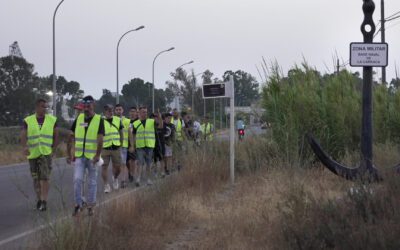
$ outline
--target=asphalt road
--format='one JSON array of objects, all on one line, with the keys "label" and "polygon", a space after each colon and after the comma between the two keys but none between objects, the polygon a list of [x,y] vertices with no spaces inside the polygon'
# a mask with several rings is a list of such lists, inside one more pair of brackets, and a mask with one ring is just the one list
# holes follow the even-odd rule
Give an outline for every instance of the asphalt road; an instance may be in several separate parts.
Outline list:
[{"label": "asphalt road", "polygon": [[[43,213],[34,210],[36,199],[33,189],[33,185],[29,170],[28,164],[26,163],[0,167],[0,199],[1,203],[0,210],[0,249],[13,249],[17,241],[20,246],[24,239],[23,235],[28,233],[33,229],[37,228],[41,225],[46,224],[60,217],[71,216],[73,208],[73,167],[66,164],[64,158],[54,161],[51,179],[51,186],[49,194],[48,211]],[[103,190],[103,183],[99,170],[98,181],[98,203],[104,202],[107,199],[123,193],[133,189],[132,185],[124,190],[113,191],[111,194],[104,195]],[[252,127],[246,130],[246,136],[253,136],[261,134],[265,130],[262,130],[258,127]],[[229,140],[229,131],[224,130],[217,136],[223,140]],[[110,171],[109,178],[111,175],[111,168]]]}]

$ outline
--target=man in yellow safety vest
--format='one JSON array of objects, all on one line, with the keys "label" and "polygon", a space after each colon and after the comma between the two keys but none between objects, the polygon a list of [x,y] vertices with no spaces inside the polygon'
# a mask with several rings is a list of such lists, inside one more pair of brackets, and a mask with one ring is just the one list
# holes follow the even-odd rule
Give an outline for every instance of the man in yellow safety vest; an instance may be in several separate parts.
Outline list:
[{"label": "man in yellow safety vest", "polygon": [[128,158],[129,138],[131,133],[129,133],[130,129],[130,119],[124,116],[124,110],[122,105],[118,103],[115,107],[115,115],[120,118],[123,126],[123,142],[121,148],[121,177],[122,181],[121,184],[121,188],[125,188],[127,184],[127,179],[129,175],[129,166],[128,168],[129,163]]},{"label": "man in yellow safety vest", "polygon": [[200,130],[202,135],[202,139],[205,141],[213,141],[213,136],[214,130],[213,126],[209,121],[209,120],[208,116],[205,116],[203,121],[203,125],[202,123],[201,126]]},{"label": "man in yellow safety vest", "polygon": [[133,136],[133,140],[136,151],[138,163],[137,172],[135,175],[136,179],[136,187],[140,186],[140,179],[142,174],[144,173],[144,177],[147,177],[147,184],[152,186],[152,182],[150,179],[150,170],[153,160],[153,152],[155,147],[156,141],[156,129],[157,127],[156,120],[159,122],[158,126],[162,125],[162,123],[159,112],[157,115],[156,119],[153,119],[148,118],[147,109],[146,107],[139,107],[139,119],[134,122],[132,130]]},{"label": "man in yellow safety vest", "polygon": [[108,104],[104,106],[104,124],[105,134],[103,142],[103,148],[102,155],[104,162],[102,172],[102,176],[104,183],[104,193],[108,193],[111,192],[111,188],[108,182],[108,168],[110,161],[112,164],[112,172],[113,174],[112,179],[114,191],[119,189],[119,182],[118,177],[120,173],[121,169],[121,147],[123,143],[123,127],[121,119],[118,117],[113,115],[113,106]]},{"label": "man in yellow safety vest", "polygon": [[36,209],[40,211],[47,211],[47,202],[49,187],[49,182],[52,166],[52,158],[58,144],[58,139],[57,118],[46,113],[48,108],[47,101],[43,99],[36,100],[35,110],[35,114],[29,116],[24,119],[23,127],[21,133],[21,142],[24,152],[28,159],[31,173],[37,198]]},{"label": "man in yellow safety vest", "polygon": [[174,150],[175,152],[172,159],[173,164],[177,166],[178,170],[182,169],[181,168],[181,164],[182,158],[184,151],[184,145],[183,143],[186,137],[185,134],[185,123],[181,117],[177,109],[175,108],[172,113],[171,124],[173,124],[175,128],[175,137]]},{"label": "man in yellow safety vest", "polygon": [[[104,120],[99,115],[94,112],[95,102],[92,96],[87,96],[83,98],[82,102],[84,109],[84,113],[80,114],[73,123],[67,146],[67,163],[71,163],[71,159],[75,159],[74,176],[74,196],[75,206],[73,216],[77,216],[82,210],[83,201],[82,200],[82,194],[83,178],[86,168],[88,175],[87,201],[88,215],[93,215],[96,202],[97,192],[97,182],[98,168],[101,163],[101,154],[103,146],[104,126]],[[76,144],[72,153],[72,143]]]}]

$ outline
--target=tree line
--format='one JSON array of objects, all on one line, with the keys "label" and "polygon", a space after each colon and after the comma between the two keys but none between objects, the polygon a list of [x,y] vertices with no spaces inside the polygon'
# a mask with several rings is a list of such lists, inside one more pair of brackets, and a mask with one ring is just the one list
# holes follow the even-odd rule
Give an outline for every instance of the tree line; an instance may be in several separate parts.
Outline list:
[{"label": "tree line", "polygon": [[[178,106],[183,110],[199,116],[207,115],[216,116],[221,120],[225,117],[224,109],[228,102],[224,99],[214,100],[203,100],[201,85],[227,81],[230,75],[234,76],[235,82],[236,106],[249,106],[253,103],[258,101],[260,96],[259,84],[255,78],[250,74],[241,70],[233,71],[226,71],[221,78],[215,77],[211,71],[207,70],[200,75],[195,75],[194,70],[188,71],[180,68],[170,74],[171,79],[165,83],[165,88],[155,88],[154,93],[155,107],[164,112]],[[47,93],[52,90],[52,76],[40,76],[35,72],[33,64],[22,58],[7,56],[0,58],[0,126],[11,126],[20,125],[23,119],[34,111],[34,103],[37,98],[44,98],[50,101],[50,97]],[[152,83],[134,77],[121,87],[120,103],[126,107],[137,106],[152,106]],[[70,117],[74,116],[74,106],[85,94],[79,82],[67,80],[64,76],[58,76],[56,82],[57,114],[63,123],[62,110],[66,106]],[[98,100],[97,112],[101,112],[104,104],[116,104],[116,94],[108,89],[103,89],[102,94]]]}]

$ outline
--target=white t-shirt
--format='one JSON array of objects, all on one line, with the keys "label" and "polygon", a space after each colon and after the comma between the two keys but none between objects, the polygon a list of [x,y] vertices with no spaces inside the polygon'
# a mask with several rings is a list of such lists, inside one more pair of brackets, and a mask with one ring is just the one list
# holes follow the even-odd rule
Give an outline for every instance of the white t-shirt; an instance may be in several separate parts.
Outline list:
[{"label": "white t-shirt", "polygon": [[193,129],[195,133],[199,133],[201,129],[201,125],[198,121],[194,121],[193,125]]}]

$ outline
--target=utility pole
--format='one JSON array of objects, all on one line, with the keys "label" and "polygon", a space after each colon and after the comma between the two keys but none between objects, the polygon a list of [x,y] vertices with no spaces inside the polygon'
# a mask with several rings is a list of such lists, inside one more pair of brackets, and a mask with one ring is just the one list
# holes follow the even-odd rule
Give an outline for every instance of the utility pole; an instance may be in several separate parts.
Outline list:
[{"label": "utility pole", "polygon": [[[385,43],[385,13],[384,0],[381,0],[381,42],[384,43]],[[385,84],[386,84],[386,67],[382,67],[382,83]]]},{"label": "utility pole", "polygon": [[214,130],[215,132],[216,120],[216,102],[214,98],[213,103],[213,124]]},{"label": "utility pole", "polygon": [[219,117],[220,121],[219,128],[222,129],[222,112],[223,106],[222,105],[223,99],[220,99],[220,104],[219,113]]},{"label": "utility pole", "polygon": [[337,63],[336,74],[339,75],[340,71],[340,63],[339,59],[337,59]]}]

